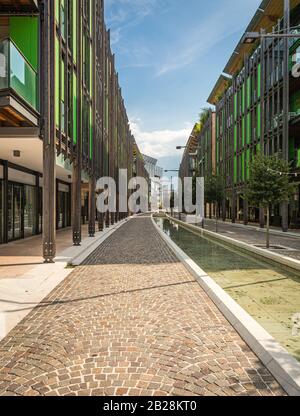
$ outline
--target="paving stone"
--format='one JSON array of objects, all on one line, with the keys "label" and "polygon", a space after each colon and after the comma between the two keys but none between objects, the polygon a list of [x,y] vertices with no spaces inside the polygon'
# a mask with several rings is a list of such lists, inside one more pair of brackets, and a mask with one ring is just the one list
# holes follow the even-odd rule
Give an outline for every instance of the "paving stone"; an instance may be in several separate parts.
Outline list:
[{"label": "paving stone", "polygon": [[242,394],[261,395],[281,395],[285,394],[273,377],[235,331],[191,275],[177,259],[156,230],[149,217],[143,216],[131,220],[113,234],[91,254],[82,266],[78,267],[0,343],[0,395],[91,395],[95,396],[116,395],[238,395]]}]

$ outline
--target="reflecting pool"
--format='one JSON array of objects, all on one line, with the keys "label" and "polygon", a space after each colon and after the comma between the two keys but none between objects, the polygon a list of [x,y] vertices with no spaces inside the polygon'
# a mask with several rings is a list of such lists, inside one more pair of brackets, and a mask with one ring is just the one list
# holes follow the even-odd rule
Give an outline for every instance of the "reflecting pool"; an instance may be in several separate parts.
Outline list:
[{"label": "reflecting pool", "polygon": [[155,218],[156,222],[171,239],[211,277],[241,306],[263,327],[289,351],[294,357],[300,361],[300,278],[299,273],[285,270],[278,266],[257,258],[252,254],[244,254],[219,243],[198,235],[164,218]]}]

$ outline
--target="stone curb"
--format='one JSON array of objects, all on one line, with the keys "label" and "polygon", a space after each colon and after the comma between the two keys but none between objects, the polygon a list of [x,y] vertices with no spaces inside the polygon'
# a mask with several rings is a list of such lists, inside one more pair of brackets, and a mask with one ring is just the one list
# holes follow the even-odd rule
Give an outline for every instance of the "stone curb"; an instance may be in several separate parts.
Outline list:
[{"label": "stone curb", "polygon": [[73,272],[72,268],[67,268],[68,265],[79,265],[103,242],[130,219],[126,219],[101,232],[97,233],[95,238],[86,238],[82,241],[82,245],[78,247],[71,247],[63,251],[56,259],[54,264],[40,264],[17,278],[4,279],[0,280],[0,341],[37,306],[47,296],[63,281]]},{"label": "stone curb", "polygon": [[178,258],[192,274],[203,289],[230,323],[240,335],[278,382],[290,396],[300,396],[300,365],[297,360],[288,353],[281,345],[236,302],[182,250],[163,232],[155,222],[152,215],[152,221],[161,236],[166,242]]},{"label": "stone curb", "polygon": [[200,228],[191,224],[188,224],[184,222],[174,218],[166,214],[166,216],[168,219],[177,223],[183,227],[200,235],[204,236],[206,235],[217,241],[221,241],[240,250],[249,254],[249,252],[253,253],[257,255],[266,259],[271,260],[277,263],[288,267],[294,270],[300,271],[300,261],[275,253],[262,249],[258,248],[246,243],[208,230]]}]

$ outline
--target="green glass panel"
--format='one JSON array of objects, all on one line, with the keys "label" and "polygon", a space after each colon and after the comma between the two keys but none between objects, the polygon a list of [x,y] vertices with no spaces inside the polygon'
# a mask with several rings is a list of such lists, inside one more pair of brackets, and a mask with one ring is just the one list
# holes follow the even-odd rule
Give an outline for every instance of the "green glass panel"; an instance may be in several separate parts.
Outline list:
[{"label": "green glass panel", "polygon": [[300,167],[300,147],[297,151],[297,167]]},{"label": "green glass panel", "polygon": [[72,81],[73,87],[73,141],[75,145],[77,142],[77,79],[75,74],[73,72],[73,77]]},{"label": "green glass panel", "polygon": [[250,149],[247,149],[246,154],[246,173],[247,171],[246,177],[246,181],[249,177],[250,166],[249,168],[250,161]]},{"label": "green glass panel", "polygon": [[31,67],[25,60],[18,50],[11,41],[10,44],[10,87],[16,91],[20,96],[34,108],[37,109],[37,75]]},{"label": "green glass panel", "polygon": [[65,91],[64,87],[65,83],[65,65],[64,61],[61,60],[60,62],[61,64],[61,100],[65,101]]},{"label": "green glass panel", "polygon": [[242,120],[242,146],[246,145],[245,144],[245,118],[243,115]]},{"label": "green glass panel", "polygon": [[245,152],[243,152],[241,156],[242,161],[241,170],[241,179],[243,183],[245,179],[245,173],[244,175],[245,169]]},{"label": "green glass panel", "polygon": [[237,115],[237,94],[235,94],[234,97],[234,117],[236,121]]},{"label": "green glass panel", "polygon": [[38,27],[39,25],[37,17],[10,17],[10,37],[21,53],[36,72],[38,71],[38,40],[39,32]]},{"label": "green glass panel", "polygon": [[247,115],[247,144],[250,144],[251,140],[251,117],[249,113]]},{"label": "green glass panel", "polygon": [[59,47],[59,43],[57,38],[56,36],[55,43],[55,119],[57,127],[59,126],[60,120],[60,102],[59,89],[60,69],[60,64]]},{"label": "green glass panel", "polygon": [[259,138],[261,135],[261,106],[262,105],[258,104],[257,109],[257,137]]},{"label": "green glass panel", "polygon": [[60,8],[60,0],[54,0],[55,2],[55,18],[57,23],[59,22]]},{"label": "green glass panel", "polygon": [[93,126],[92,113],[92,109],[90,106],[90,112],[89,110],[90,116],[89,124],[90,126],[90,159],[92,159],[93,155]]},{"label": "green glass panel", "polygon": [[234,159],[234,182],[237,183],[237,156],[235,156]]},{"label": "green glass panel", "polygon": [[93,94],[93,54],[92,47],[90,44],[90,66],[89,64],[90,68],[90,95],[92,98]]},{"label": "green glass panel", "polygon": [[237,149],[237,127],[235,124],[234,131],[234,150],[236,153]]},{"label": "green glass panel", "polygon": [[73,54],[73,58],[76,64],[77,58],[77,0],[73,0],[73,4],[72,5],[73,9],[72,22],[72,44]]},{"label": "green glass panel", "polygon": [[247,82],[247,106],[249,109],[251,102],[251,79],[252,78],[248,77]]},{"label": "green glass panel", "polygon": [[243,84],[242,89],[242,110],[244,114],[245,106],[245,84]]},{"label": "green glass panel", "polygon": [[257,97],[260,98],[261,94],[261,64],[258,64],[257,73]]}]

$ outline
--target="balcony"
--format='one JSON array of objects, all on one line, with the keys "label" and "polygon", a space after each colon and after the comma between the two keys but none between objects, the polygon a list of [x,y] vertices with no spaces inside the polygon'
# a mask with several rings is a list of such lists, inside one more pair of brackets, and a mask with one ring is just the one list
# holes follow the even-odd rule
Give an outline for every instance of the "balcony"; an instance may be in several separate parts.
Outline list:
[{"label": "balcony", "polygon": [[0,43],[0,125],[5,126],[28,126],[37,125],[37,117],[38,103],[37,96],[38,78],[37,74],[21,54],[11,40],[7,39]]},{"label": "balcony", "polygon": [[0,14],[3,14],[7,13],[12,14],[12,13],[17,14],[27,14],[37,13],[38,11],[38,0],[1,0],[0,10]]}]

